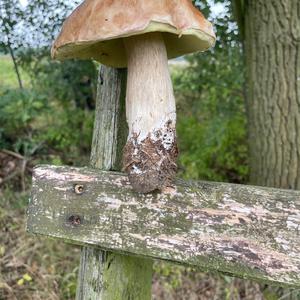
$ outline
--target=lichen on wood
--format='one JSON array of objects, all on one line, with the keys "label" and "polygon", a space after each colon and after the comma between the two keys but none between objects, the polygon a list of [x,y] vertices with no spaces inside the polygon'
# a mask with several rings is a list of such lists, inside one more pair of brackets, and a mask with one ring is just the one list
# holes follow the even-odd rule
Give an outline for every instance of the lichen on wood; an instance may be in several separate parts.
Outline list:
[{"label": "lichen on wood", "polygon": [[[65,239],[75,243],[92,245],[122,253],[132,254],[143,257],[162,259],[198,267],[208,270],[214,270],[240,277],[266,281],[283,285],[300,286],[300,192],[251,186],[208,182],[187,182],[179,181],[172,187],[168,187],[163,191],[150,194],[140,194],[133,191],[127,177],[119,173],[107,172],[84,168],[41,166],[34,170],[32,199],[29,209],[28,231],[35,233]],[[70,224],[69,218],[73,215],[79,216],[81,220],[79,225]],[[84,191],[80,196],[73,191],[76,184],[84,185]]]},{"label": "lichen on wood", "polygon": [[[120,300],[124,299],[139,300],[146,300],[151,298],[152,261],[140,258],[135,258],[103,250],[83,244],[79,271],[76,300]],[[126,70],[116,69],[102,66],[99,73],[98,89],[96,101],[96,105],[95,120],[91,153],[91,161],[90,163],[92,167],[106,170],[120,170],[122,158],[122,150],[126,142],[127,131],[125,111],[125,98]],[[85,217],[78,210],[78,214],[71,214],[66,221],[68,226],[79,228],[85,221]],[[74,191],[77,196],[83,195],[86,191],[84,184],[75,184],[73,187]],[[88,179],[84,174],[81,178],[83,181]]]}]

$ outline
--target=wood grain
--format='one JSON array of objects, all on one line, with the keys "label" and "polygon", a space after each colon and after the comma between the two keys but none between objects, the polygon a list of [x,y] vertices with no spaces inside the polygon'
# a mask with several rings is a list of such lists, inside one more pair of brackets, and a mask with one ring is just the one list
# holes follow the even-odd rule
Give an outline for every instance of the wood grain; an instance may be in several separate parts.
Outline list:
[{"label": "wood grain", "polygon": [[[124,175],[117,173],[66,167],[40,166],[34,170],[32,199],[29,208],[28,231],[35,233],[60,238],[75,243],[92,245],[122,253],[128,253],[150,258],[163,259],[229,274],[239,277],[266,281],[283,285],[300,286],[300,192],[296,191],[210,182],[178,182],[173,188],[169,188],[163,192],[143,195],[133,192],[127,179]],[[79,195],[74,192],[75,185],[83,185],[83,193]],[[72,216],[78,217],[80,221],[74,223]]]},{"label": "wood grain", "polygon": [[[151,299],[151,293],[152,261],[118,254],[85,245],[82,249],[78,280],[76,300],[118,300],[127,299],[138,300]],[[126,140],[128,129],[127,131],[125,112],[125,100],[126,70],[119,70],[112,68],[102,66],[99,73],[98,88],[96,103],[95,123],[94,127],[92,148],[91,155],[91,167],[107,170],[120,170],[122,158],[122,150]],[[78,216],[74,216],[70,219],[75,224],[80,222]],[[80,194],[83,187],[79,184],[76,188],[76,192]]]}]

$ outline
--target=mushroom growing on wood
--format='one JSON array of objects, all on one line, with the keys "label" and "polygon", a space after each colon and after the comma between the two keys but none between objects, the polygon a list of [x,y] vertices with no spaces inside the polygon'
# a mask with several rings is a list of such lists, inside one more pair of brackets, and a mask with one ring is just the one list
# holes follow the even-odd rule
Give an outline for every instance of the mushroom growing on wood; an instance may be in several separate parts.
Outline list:
[{"label": "mushroom growing on wood", "polygon": [[171,79],[168,67],[168,58],[174,58],[189,53],[206,50],[214,45],[215,37],[212,26],[192,4],[190,0],[86,0],[67,18],[59,35],[52,48],[52,57],[60,59],[76,58],[87,59],[94,59],[106,65],[118,68],[128,67],[126,106],[126,113],[129,130],[129,134],[123,157],[124,170],[128,173],[131,184],[136,191],[145,193],[162,188],[170,183],[176,173],[177,146],[176,141],[176,108]]}]

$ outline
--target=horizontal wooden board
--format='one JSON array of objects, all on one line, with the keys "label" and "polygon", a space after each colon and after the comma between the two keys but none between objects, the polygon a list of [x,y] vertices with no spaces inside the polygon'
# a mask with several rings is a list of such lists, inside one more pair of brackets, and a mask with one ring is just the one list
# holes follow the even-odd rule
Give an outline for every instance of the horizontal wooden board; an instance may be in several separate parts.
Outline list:
[{"label": "horizontal wooden board", "polygon": [[174,187],[168,188],[164,191],[146,195],[133,192],[126,177],[122,174],[83,168],[40,166],[34,169],[32,195],[28,211],[28,231],[34,233],[61,239],[78,244],[88,244],[122,253],[166,260],[199,267],[205,270],[213,270],[239,277],[266,281],[284,285],[300,287],[300,192],[251,186],[208,182],[188,182],[178,181]]}]

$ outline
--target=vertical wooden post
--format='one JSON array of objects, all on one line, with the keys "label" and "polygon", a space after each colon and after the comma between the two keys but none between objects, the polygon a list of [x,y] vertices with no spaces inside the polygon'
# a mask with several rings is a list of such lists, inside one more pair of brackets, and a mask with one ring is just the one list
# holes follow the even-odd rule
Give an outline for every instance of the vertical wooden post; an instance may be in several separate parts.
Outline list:
[{"label": "vertical wooden post", "polygon": [[[151,299],[152,267],[152,262],[151,260],[115,254],[107,251],[103,251],[92,247],[83,247],[81,257],[78,281],[76,300],[121,300],[125,299],[136,300],[146,300]],[[126,141],[127,133],[127,129],[125,113],[125,95],[126,71],[102,66],[99,75],[98,89],[94,130],[91,157],[91,166],[97,168],[104,170],[120,170],[121,157],[122,149]]]}]

